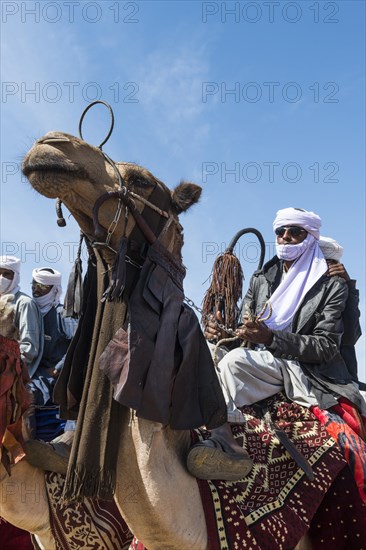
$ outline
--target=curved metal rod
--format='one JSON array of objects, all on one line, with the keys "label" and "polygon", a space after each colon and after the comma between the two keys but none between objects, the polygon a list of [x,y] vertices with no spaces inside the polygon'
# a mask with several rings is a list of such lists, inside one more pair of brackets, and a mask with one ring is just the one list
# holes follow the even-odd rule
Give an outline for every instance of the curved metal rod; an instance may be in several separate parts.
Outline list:
[{"label": "curved metal rod", "polygon": [[108,192],[100,196],[95,203],[92,212],[94,228],[94,233],[97,240],[100,241],[106,238],[107,234],[106,230],[99,224],[99,209],[107,200],[114,199],[120,199],[132,214],[138,226],[144,235],[149,244],[153,244],[156,240],[156,237],[150,227],[137,209],[134,201],[130,198],[125,190],[118,190],[120,191]]},{"label": "curved metal rod", "polygon": [[85,116],[88,110],[93,106],[97,104],[102,104],[107,107],[110,113],[111,117],[111,124],[110,129],[105,139],[99,144],[98,148],[102,149],[102,146],[106,143],[110,136],[113,130],[114,126],[114,115],[113,111],[111,107],[108,103],[105,102],[100,100],[96,100],[89,104],[84,110],[81,116],[79,124],[79,134],[81,139],[84,139],[82,133],[82,124]]},{"label": "curved metal rod", "polygon": [[236,233],[229,244],[226,252],[233,253],[233,250],[237,242],[241,236],[248,233],[252,233],[256,235],[260,243],[261,248],[261,252],[259,261],[258,265],[258,269],[261,269],[263,265],[265,254],[265,243],[262,234],[257,229],[253,228],[245,228]]},{"label": "curved metal rod", "polygon": [[62,212],[62,203],[61,199],[57,198],[56,201],[55,207],[56,209],[57,219],[57,223],[59,227],[64,227],[66,226],[66,222]]}]

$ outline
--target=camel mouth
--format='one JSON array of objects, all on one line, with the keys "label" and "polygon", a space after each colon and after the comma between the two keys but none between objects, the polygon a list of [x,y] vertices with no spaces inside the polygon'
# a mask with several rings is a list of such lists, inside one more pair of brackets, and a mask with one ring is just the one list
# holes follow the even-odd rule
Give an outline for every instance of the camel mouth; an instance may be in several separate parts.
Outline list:
[{"label": "camel mouth", "polygon": [[70,165],[66,165],[62,163],[54,163],[50,165],[42,163],[30,162],[28,163],[23,163],[22,171],[25,176],[29,179],[34,175],[39,174],[45,175],[47,173],[55,175],[55,174],[66,175],[70,174],[74,176],[86,176],[86,170]]},{"label": "camel mouth", "polygon": [[64,196],[72,190],[73,185],[74,178],[88,180],[88,175],[84,169],[78,166],[61,162],[52,162],[51,164],[34,161],[23,162],[22,172],[27,178],[33,188],[42,195],[50,198],[54,198]]}]

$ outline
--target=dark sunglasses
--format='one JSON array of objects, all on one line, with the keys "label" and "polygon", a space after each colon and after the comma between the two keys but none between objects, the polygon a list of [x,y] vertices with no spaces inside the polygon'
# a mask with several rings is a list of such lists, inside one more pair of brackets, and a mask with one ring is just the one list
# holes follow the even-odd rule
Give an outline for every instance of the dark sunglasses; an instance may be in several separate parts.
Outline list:
[{"label": "dark sunglasses", "polygon": [[286,233],[284,232],[288,231],[289,235],[295,237],[299,236],[301,233],[305,231],[303,228],[296,226],[281,226],[275,230],[275,234],[281,237]]},{"label": "dark sunglasses", "polygon": [[39,283],[35,281],[32,281],[31,284],[31,286],[35,288],[36,287],[42,290],[45,290],[50,288],[54,285],[47,285]]}]

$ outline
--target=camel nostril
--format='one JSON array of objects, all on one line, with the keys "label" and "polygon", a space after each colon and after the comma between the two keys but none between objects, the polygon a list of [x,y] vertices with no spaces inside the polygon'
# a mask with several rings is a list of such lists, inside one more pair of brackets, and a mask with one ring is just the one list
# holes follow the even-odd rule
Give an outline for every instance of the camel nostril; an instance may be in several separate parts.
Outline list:
[{"label": "camel nostril", "polygon": [[35,142],[38,144],[56,143],[61,142],[70,142],[71,140],[67,138],[63,137],[44,137],[46,138],[41,138]]}]

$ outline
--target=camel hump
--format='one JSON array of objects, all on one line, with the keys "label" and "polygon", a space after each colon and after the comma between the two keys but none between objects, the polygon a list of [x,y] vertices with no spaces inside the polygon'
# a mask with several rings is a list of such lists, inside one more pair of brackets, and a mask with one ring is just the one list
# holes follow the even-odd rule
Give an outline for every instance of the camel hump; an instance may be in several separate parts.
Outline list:
[{"label": "camel hump", "polygon": [[182,181],[171,193],[172,203],[178,214],[190,208],[193,204],[197,203],[200,197],[202,191],[201,187],[193,183]]}]

